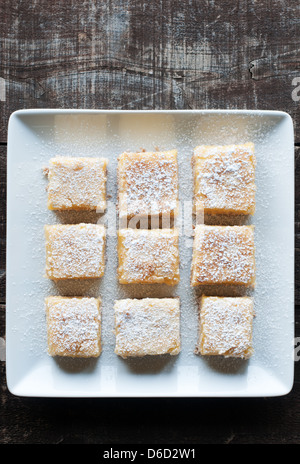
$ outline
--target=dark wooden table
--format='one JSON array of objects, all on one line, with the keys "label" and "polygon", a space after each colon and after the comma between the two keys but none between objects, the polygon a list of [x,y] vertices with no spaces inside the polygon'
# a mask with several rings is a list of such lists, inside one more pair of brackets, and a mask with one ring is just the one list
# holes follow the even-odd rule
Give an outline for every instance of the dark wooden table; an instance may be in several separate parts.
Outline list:
[{"label": "dark wooden table", "polygon": [[[293,390],[286,396],[275,398],[229,399],[104,399],[43,399],[14,397],[7,390],[5,376],[5,292],[6,162],[7,123],[11,112],[23,108],[209,109],[227,108],[284,110],[292,116],[295,128],[295,207],[296,261],[300,247],[299,220],[300,190],[298,186],[300,167],[300,14],[299,0],[256,1],[252,0],[215,2],[211,0],[69,0],[39,1],[17,0],[13,2],[3,0],[0,5],[0,54],[0,114],[1,204],[1,271],[0,352],[1,381],[0,414],[0,443],[43,443],[166,444],[241,443],[294,444],[300,442],[299,418],[300,406],[300,375],[299,362],[295,362],[295,382]],[[297,263],[295,273],[296,287],[295,296],[296,336],[300,337],[298,307],[300,303],[300,269]]]}]

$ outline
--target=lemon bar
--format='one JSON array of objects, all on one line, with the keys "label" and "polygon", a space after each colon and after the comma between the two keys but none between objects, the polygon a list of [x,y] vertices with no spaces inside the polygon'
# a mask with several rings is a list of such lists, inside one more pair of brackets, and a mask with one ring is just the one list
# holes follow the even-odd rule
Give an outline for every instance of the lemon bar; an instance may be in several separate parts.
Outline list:
[{"label": "lemon bar", "polygon": [[85,357],[98,357],[101,352],[101,298],[73,297],[50,296],[45,299],[46,307],[47,333],[48,345],[48,353],[50,356]]},{"label": "lemon bar", "polygon": [[126,152],[121,154],[118,159],[118,208],[120,218],[131,218],[135,216],[143,217],[167,215],[171,217],[176,217],[178,210],[178,179],[177,150],[170,150],[162,152],[144,152],[138,153]]},{"label": "lemon bar", "polygon": [[254,314],[253,301],[251,297],[214,297],[202,296],[200,307],[199,330],[199,335],[198,344],[195,350],[197,354],[206,355],[220,355],[225,357],[250,358],[253,353],[253,339],[252,335]]},{"label": "lemon bar", "polygon": [[119,261],[118,272],[119,282],[123,284],[138,283],[138,284],[153,283],[172,285],[179,283],[179,260],[178,233],[177,229],[129,229],[120,229],[118,232],[118,257]]},{"label": "lemon bar", "polygon": [[192,161],[194,176],[194,213],[204,212],[210,214],[221,214],[252,215],[255,210],[255,195],[256,191],[255,178],[255,171],[256,161],[254,152],[255,150],[254,144],[250,142],[245,144],[218,146],[208,146],[204,145],[196,147],[193,154]]},{"label": "lemon bar", "polygon": [[84,224],[58,225],[49,225],[45,226],[46,247],[46,276],[51,279],[81,279],[102,277],[104,273],[105,263],[105,238],[106,232],[104,226],[99,224]]},{"label": "lemon bar", "polygon": [[239,285],[251,287],[255,287],[255,258],[254,225],[244,226],[211,226],[198,224],[195,228],[192,262],[191,277],[191,286],[210,284],[222,284]]},{"label": "lemon bar", "polygon": [[48,208],[52,210],[95,210],[104,211],[106,207],[106,201],[107,159],[103,158],[83,157],[67,157],[57,156],[50,160],[48,168]]},{"label": "lemon bar", "polygon": [[180,302],[178,298],[146,298],[142,299],[129,299],[117,300],[114,305],[115,317],[115,332],[116,338],[115,353],[123,358],[132,357],[141,357],[147,355],[159,355],[164,354],[177,355],[180,351]]}]

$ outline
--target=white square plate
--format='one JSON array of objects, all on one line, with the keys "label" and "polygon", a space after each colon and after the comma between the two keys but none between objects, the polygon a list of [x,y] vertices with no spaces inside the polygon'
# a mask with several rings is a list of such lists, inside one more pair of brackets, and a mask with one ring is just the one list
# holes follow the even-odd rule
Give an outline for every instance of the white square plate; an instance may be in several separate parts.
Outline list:
[{"label": "white square plate", "polygon": [[[201,111],[148,111],[22,110],[14,113],[10,118],[8,132],[7,269],[7,325],[6,330],[7,354],[6,363],[8,388],[13,394],[23,396],[66,397],[204,397],[275,396],[287,394],[292,389],[294,365],[293,353],[294,347],[294,145],[292,120],[286,113],[273,111]],[[200,291],[191,288],[189,284],[192,249],[190,214],[193,187],[192,182],[191,156],[194,146],[201,144],[243,143],[252,140],[256,145],[257,168],[257,209],[250,222],[255,224],[257,276],[257,285],[253,294],[256,314],[253,333],[255,353],[249,361],[213,358],[202,358],[194,354],[197,338],[198,322],[196,298]],[[153,149],[178,148],[181,212],[179,224],[180,234],[181,281],[177,287],[151,286],[122,286],[118,284],[116,274],[117,266],[115,206],[117,189],[116,178],[117,157],[123,150]],[[179,296],[181,300],[182,351],[179,356],[123,360],[114,355],[113,304],[116,298],[148,296]],[[45,278],[44,224],[79,221],[104,221],[108,226],[106,272],[102,280],[85,283],[76,289],[71,281],[68,285],[53,283]],[[49,295],[69,295],[76,294],[101,295],[103,303],[102,324],[103,351],[99,359],[89,360],[55,359],[47,355],[44,298]],[[103,217],[91,214],[77,216],[72,213],[60,214],[47,210],[46,178],[42,172],[49,159],[57,154],[70,156],[104,156],[108,158],[108,211]]]}]

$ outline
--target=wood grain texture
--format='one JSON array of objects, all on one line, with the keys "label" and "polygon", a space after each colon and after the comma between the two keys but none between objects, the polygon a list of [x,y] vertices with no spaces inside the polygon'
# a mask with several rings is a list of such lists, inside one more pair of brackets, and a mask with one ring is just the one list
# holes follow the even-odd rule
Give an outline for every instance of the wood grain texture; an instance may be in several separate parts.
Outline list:
[{"label": "wood grain texture", "polygon": [[6,141],[8,117],[13,111],[22,108],[106,108],[149,109],[228,108],[273,109],[286,111],[295,119],[296,141],[300,143],[298,102],[292,99],[293,78],[300,75],[299,2],[295,0],[272,2],[272,8],[268,1],[258,2],[254,0],[234,2],[227,0],[222,2],[183,0],[104,1],[86,0],[80,1],[30,2],[19,0],[15,2],[1,2],[0,18],[2,23],[0,28],[1,62],[0,75],[6,82],[6,101],[1,103],[1,126],[0,141]]},{"label": "wood grain texture", "polygon": [[[1,442],[5,444],[15,443],[28,444],[105,444],[107,449],[112,444],[122,444],[125,450],[127,444],[149,444],[166,446],[170,445],[213,444],[299,444],[299,392],[295,391],[287,397],[268,399],[261,398],[245,399],[170,399],[104,399],[83,400],[65,399],[15,398],[7,394],[2,403],[0,419]],[[197,457],[201,459],[202,451],[199,449]],[[101,457],[101,447],[97,452]],[[4,374],[2,368],[0,374]]]},{"label": "wood grain texture", "polygon": [[[0,304],[4,306],[5,300],[5,286],[6,278],[5,280],[6,272],[6,146],[0,146]],[[3,310],[3,308],[0,309]],[[1,338],[1,332],[0,335]]]}]

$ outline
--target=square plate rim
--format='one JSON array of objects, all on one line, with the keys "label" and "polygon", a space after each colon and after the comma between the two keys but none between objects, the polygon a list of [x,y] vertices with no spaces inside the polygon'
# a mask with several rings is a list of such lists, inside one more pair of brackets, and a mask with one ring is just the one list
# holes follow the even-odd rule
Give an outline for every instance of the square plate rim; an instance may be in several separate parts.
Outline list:
[{"label": "square plate rim", "polygon": [[[291,115],[285,111],[277,110],[243,109],[154,109],[94,109],[50,108],[33,108],[29,109],[20,109],[11,113],[8,123],[7,138],[7,180],[8,180],[10,144],[10,140],[14,119],[20,116],[43,114],[109,114],[175,114],[206,115],[210,114],[215,115],[219,114],[246,115],[250,115],[270,117],[275,117],[286,119],[290,127],[291,133],[291,137],[287,142],[294,150],[294,124]],[[9,316],[7,297],[9,294],[9,280],[7,277],[6,284],[6,320],[5,324],[6,334],[6,377],[7,387],[11,394],[21,397],[77,398],[185,398],[234,398],[277,397],[286,395],[290,393],[294,386],[294,359],[289,384],[284,384],[277,392],[268,394],[264,393],[246,393],[240,392],[236,394],[229,393],[224,395],[220,394],[194,394],[156,394],[152,395],[136,394],[103,394],[99,395],[91,394],[59,394],[56,392],[52,394],[32,394],[23,392],[18,390],[18,384],[14,388],[10,383],[9,373],[10,367],[8,362],[9,354],[8,332]],[[9,186],[7,183],[6,206],[6,245],[8,242],[9,210]],[[6,250],[6,270],[9,262],[9,250],[7,245]],[[292,210],[293,218],[295,219],[294,207],[295,201],[293,196]],[[293,282],[293,298],[291,304],[295,305],[294,296],[294,292],[295,282]],[[293,313],[292,326],[295,331],[295,316]],[[295,265],[295,253],[293,248],[292,260]],[[293,189],[295,189],[295,179],[293,179]],[[294,166],[294,158],[292,162]]]}]

